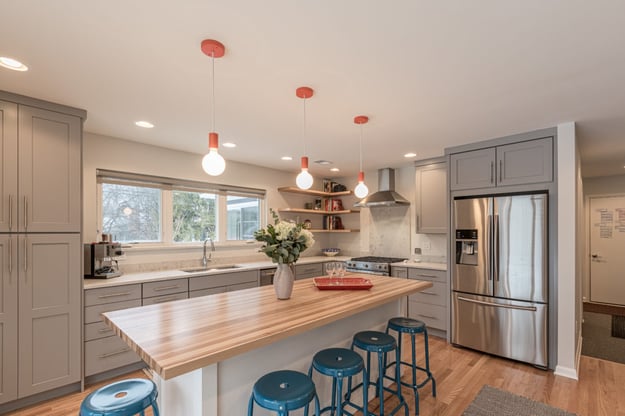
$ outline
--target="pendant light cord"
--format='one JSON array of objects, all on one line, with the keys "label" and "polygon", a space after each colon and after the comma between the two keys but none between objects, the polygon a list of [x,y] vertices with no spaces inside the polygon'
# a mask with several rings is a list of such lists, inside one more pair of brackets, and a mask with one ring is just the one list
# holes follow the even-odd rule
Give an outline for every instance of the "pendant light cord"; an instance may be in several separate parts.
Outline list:
[{"label": "pendant light cord", "polygon": [[215,126],[215,106],[216,108],[215,99],[215,80],[214,59],[214,50],[211,54],[212,77],[212,109],[212,131],[214,132],[216,131]]},{"label": "pendant light cord", "polygon": [[363,127],[361,122],[360,126],[360,130],[359,151],[360,168],[360,172],[362,172],[362,145]]},{"label": "pendant light cord", "polygon": [[303,101],[304,101],[303,108],[303,133],[304,155],[307,156],[306,136],[306,104],[307,98],[304,98]]}]

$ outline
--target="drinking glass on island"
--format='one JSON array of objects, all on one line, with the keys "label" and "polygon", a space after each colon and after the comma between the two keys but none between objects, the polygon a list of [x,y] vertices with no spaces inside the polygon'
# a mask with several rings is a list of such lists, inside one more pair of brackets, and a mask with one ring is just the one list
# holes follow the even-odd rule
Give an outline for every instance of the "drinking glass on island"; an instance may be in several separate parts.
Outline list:
[{"label": "drinking glass on island", "polygon": [[325,271],[328,276],[328,277],[332,278],[334,276],[336,268],[334,262],[329,262],[325,264]]},{"label": "drinking glass on island", "polygon": [[337,266],[336,267],[338,276],[340,281],[342,282],[342,278],[344,277],[346,270],[346,266],[344,262],[337,262]]}]

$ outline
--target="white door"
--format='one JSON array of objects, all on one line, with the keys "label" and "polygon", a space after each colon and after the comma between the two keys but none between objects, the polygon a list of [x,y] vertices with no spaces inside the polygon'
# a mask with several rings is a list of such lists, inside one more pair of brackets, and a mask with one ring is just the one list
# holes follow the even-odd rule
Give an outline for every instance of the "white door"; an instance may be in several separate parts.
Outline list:
[{"label": "white door", "polygon": [[625,255],[625,196],[617,196],[613,197],[598,197],[590,198],[590,300],[594,302],[625,305]]}]

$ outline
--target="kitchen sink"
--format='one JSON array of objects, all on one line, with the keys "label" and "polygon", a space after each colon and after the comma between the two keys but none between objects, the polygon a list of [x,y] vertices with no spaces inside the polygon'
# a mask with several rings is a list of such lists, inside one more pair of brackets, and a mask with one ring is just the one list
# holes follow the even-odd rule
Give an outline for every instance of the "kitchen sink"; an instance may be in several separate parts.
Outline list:
[{"label": "kitchen sink", "polygon": [[211,266],[209,265],[205,267],[203,266],[181,269],[181,271],[189,273],[193,273],[206,271],[206,272],[210,271],[225,270],[234,269],[242,267],[242,266],[232,264],[230,265],[219,265]]}]

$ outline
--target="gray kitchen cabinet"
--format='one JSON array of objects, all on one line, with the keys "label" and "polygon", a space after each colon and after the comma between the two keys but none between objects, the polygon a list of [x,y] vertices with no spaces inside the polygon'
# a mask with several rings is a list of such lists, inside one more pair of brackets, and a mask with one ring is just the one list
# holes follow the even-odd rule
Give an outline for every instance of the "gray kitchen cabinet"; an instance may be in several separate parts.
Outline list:
[{"label": "gray kitchen cabinet", "polygon": [[408,278],[411,279],[428,281],[432,282],[433,286],[422,291],[409,296],[408,303],[408,316],[422,321],[429,327],[442,331],[447,331],[448,309],[448,304],[447,300],[449,296],[448,286],[446,280],[446,272],[437,270],[414,268],[408,268]]},{"label": "gray kitchen cabinet", "polygon": [[102,321],[101,313],[141,306],[142,302],[142,285],[137,283],[132,285],[113,286],[84,290],[84,340],[85,362],[85,376],[91,376],[109,371],[141,361],[140,357]]},{"label": "gray kitchen cabinet", "polygon": [[447,167],[445,161],[441,160],[440,162],[417,166],[416,171],[416,233],[432,233],[445,234],[447,230]]},{"label": "gray kitchen cabinet", "polygon": [[297,280],[321,276],[323,275],[324,263],[313,263],[309,264],[305,264],[295,265],[295,279]]},{"label": "gray kitchen cabinet", "polygon": [[0,232],[81,232],[81,157],[82,121],[80,117],[0,100],[0,138],[2,146],[0,161],[2,172],[2,201],[0,209]]},{"label": "gray kitchen cabinet", "polygon": [[480,188],[490,188],[501,186],[519,185],[546,182],[551,182],[553,178],[553,137],[548,137],[539,139],[526,141],[471,151],[450,154],[450,190],[458,190]]},{"label": "gray kitchen cabinet", "polygon": [[0,352],[0,404],[17,399],[18,388],[17,384],[18,366],[17,360],[18,354],[18,289],[16,256],[17,244],[17,236],[6,235],[0,235],[0,248],[1,252],[0,261],[0,343],[1,347]]},{"label": "gray kitchen cabinet", "polygon": [[24,397],[79,381],[81,376],[80,350],[81,258],[79,254],[81,250],[80,234],[26,234],[16,237],[17,245],[12,254],[18,254],[14,266],[18,271],[16,275],[19,301],[18,314],[18,343],[19,353],[17,357],[18,369],[18,397]]},{"label": "gray kitchen cabinet", "polygon": [[394,277],[403,278],[407,278],[408,276],[408,272],[406,267],[392,266],[391,267],[391,276]]},{"label": "gray kitchen cabinet", "polygon": [[219,274],[212,274],[194,277],[189,278],[189,297],[193,298],[218,293],[222,293],[252,287],[258,287],[259,274],[259,270],[248,270],[244,271]]}]

